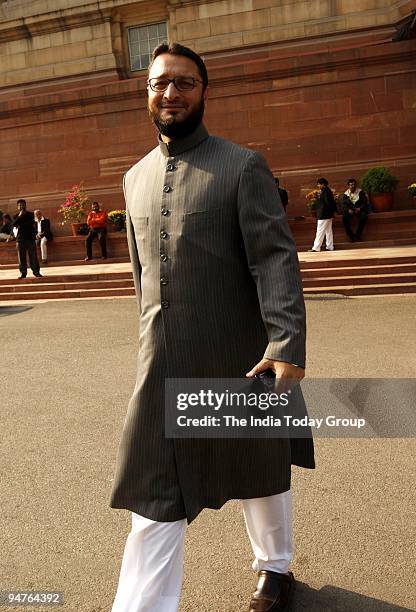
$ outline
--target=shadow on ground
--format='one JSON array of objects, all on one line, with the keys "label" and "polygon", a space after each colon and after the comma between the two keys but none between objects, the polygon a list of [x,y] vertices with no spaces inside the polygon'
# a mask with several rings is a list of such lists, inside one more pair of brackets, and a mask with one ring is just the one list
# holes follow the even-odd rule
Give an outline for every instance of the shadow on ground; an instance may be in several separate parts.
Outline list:
[{"label": "shadow on ground", "polygon": [[32,309],[34,307],[32,306],[0,306],[0,316],[7,316],[15,314],[18,314]]},{"label": "shadow on ground", "polygon": [[412,612],[411,609],[402,607],[357,593],[329,585],[324,586],[319,590],[314,589],[303,583],[297,581],[296,590],[292,606],[292,612],[302,612],[307,610],[309,612]]}]

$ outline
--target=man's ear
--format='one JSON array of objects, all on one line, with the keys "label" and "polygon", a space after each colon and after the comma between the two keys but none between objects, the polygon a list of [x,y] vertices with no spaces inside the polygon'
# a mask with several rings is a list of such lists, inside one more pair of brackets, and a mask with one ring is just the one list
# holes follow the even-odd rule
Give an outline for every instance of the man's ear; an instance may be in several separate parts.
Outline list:
[{"label": "man's ear", "polygon": [[203,94],[204,103],[206,104],[208,99],[208,94],[209,86],[207,86],[204,91]]}]

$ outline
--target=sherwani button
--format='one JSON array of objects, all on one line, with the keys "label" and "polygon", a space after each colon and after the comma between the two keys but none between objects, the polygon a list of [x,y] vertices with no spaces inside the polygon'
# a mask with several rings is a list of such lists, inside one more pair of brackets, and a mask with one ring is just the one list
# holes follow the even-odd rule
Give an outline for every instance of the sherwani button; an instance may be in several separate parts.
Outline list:
[{"label": "sherwani button", "polygon": [[168,283],[169,282],[167,278],[163,277],[160,280],[161,285],[166,286]]},{"label": "sherwani button", "polygon": [[168,301],[166,300],[165,300],[161,302],[161,305],[163,309],[165,309],[169,308],[170,305]]},{"label": "sherwani button", "polygon": [[166,254],[162,254],[161,253],[160,258],[162,262],[166,262],[168,260],[168,256]]},{"label": "sherwani button", "polygon": [[162,208],[161,213],[162,215],[167,216],[169,215],[169,210],[165,208]]},{"label": "sherwani button", "polygon": [[173,189],[170,186],[166,185],[163,187],[163,191],[166,193],[168,193]]},{"label": "sherwani button", "polygon": [[169,163],[167,166],[167,170],[170,171],[172,171],[176,169],[176,168],[173,164]]},{"label": "sherwani button", "polygon": [[167,239],[168,237],[168,236],[167,232],[162,230],[160,233],[160,237],[163,239]]}]

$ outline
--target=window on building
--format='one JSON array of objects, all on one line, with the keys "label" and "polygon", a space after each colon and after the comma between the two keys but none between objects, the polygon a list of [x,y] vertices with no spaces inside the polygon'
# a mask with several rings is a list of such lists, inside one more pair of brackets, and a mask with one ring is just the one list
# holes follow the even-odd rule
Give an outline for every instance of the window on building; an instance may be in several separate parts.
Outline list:
[{"label": "window on building", "polygon": [[149,65],[152,51],[155,47],[163,42],[167,42],[167,26],[166,22],[162,22],[155,24],[128,28],[128,37],[130,60],[130,67],[131,71],[141,70],[146,69]]}]

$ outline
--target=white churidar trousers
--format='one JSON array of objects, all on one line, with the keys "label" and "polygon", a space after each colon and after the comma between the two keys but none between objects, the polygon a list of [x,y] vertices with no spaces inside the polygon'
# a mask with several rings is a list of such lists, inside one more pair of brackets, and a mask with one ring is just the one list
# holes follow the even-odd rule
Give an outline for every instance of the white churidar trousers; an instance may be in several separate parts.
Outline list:
[{"label": "white churidar trousers", "polygon": [[329,219],[317,220],[317,227],[315,240],[312,248],[316,251],[320,251],[323,242],[324,236],[326,240],[326,247],[329,251],[334,249],[333,238],[332,222],[332,218]]},{"label": "white churidar trousers", "polygon": [[46,237],[42,237],[39,242],[40,242],[41,255],[41,259],[43,260],[47,260],[47,242],[48,242]]},{"label": "white churidar trousers", "polygon": [[[172,522],[155,522],[132,512],[132,529],[127,539],[120,574],[118,588],[111,612],[178,612],[183,572],[183,554],[186,519]],[[290,490],[284,493],[266,497],[243,500],[243,508],[246,526],[255,557],[252,567],[256,572],[264,569],[281,573],[287,573],[293,554],[292,531],[292,497]]]}]

